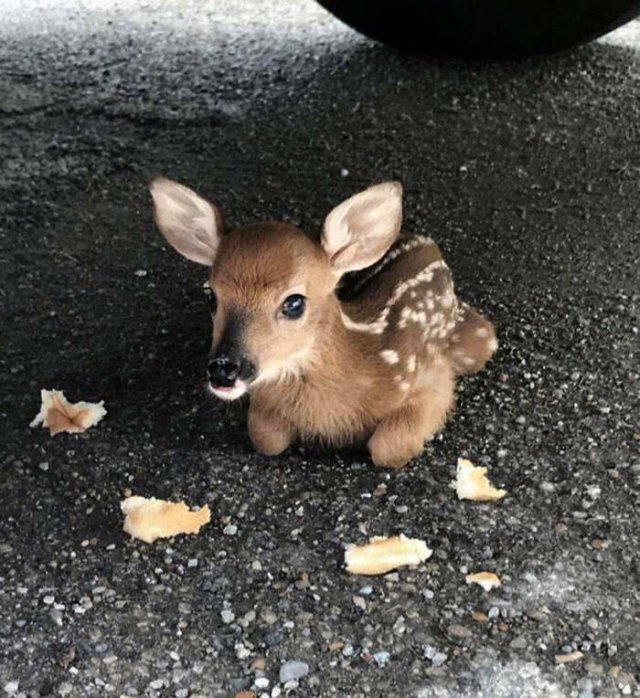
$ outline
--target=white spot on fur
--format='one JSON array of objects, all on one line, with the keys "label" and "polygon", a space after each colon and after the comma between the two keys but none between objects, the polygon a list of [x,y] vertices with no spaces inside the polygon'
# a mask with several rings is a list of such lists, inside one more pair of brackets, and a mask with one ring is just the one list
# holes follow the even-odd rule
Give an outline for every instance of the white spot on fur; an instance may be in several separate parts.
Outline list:
[{"label": "white spot on fur", "polygon": [[487,338],[489,335],[488,329],[485,327],[480,327],[482,328],[478,328],[475,332],[475,336],[476,336],[480,338]]},{"label": "white spot on fur", "polygon": [[407,391],[410,389],[410,383],[407,381],[402,381],[401,383],[400,381],[399,387],[401,390],[406,392]]},{"label": "white spot on fur", "polygon": [[393,350],[386,349],[381,351],[380,354],[381,358],[387,363],[391,365],[397,364],[399,361],[399,356],[397,351]]},{"label": "white spot on fur", "polygon": [[[370,322],[353,322],[343,311],[341,314],[343,322],[347,328],[358,331],[367,332],[374,334],[382,334],[388,325],[388,318],[392,308],[405,294],[421,284],[431,282],[436,271],[449,269],[443,260],[436,260],[423,269],[415,276],[399,283],[395,288],[384,308],[376,319]],[[425,312],[417,313],[414,317],[404,312],[415,313],[409,308],[404,308],[401,316],[405,323],[400,322],[398,326],[403,329],[410,320],[422,324],[426,324],[426,316]],[[445,318],[440,312],[440,321]]]},{"label": "white spot on fur", "polygon": [[487,344],[488,348],[491,352],[495,352],[496,351],[498,347],[498,343],[496,338],[494,337],[495,338],[491,338]]},{"label": "white spot on fur", "polygon": [[406,363],[407,369],[410,372],[414,372],[416,368],[416,356],[415,354],[411,354],[408,358]]},{"label": "white spot on fur", "polygon": [[386,321],[381,322],[378,320],[370,323],[364,322],[356,322],[350,319],[345,313],[341,311],[341,318],[345,327],[352,330],[374,334],[382,334],[387,325]]},{"label": "white spot on fur", "polygon": [[442,323],[444,320],[444,316],[441,312],[436,312],[431,316],[430,323],[429,321],[430,326],[435,327]]},{"label": "white spot on fur", "polygon": [[403,254],[419,247],[435,244],[431,238],[420,236],[414,236],[385,255],[373,268],[370,273],[365,276],[354,286],[353,291],[355,293],[380,273],[396,259]]},{"label": "white spot on fur", "polygon": [[441,298],[440,301],[443,307],[448,308],[452,307],[455,301],[455,296],[451,291],[447,291]]}]

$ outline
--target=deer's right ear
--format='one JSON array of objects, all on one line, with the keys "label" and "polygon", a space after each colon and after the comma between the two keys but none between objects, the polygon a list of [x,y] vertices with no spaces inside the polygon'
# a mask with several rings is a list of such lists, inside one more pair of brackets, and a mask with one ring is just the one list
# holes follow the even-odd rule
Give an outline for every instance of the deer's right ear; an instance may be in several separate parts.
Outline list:
[{"label": "deer's right ear", "polygon": [[156,178],[151,182],[150,187],[154,205],[154,217],[158,227],[168,242],[185,257],[200,264],[211,266],[215,258],[220,242],[222,230],[222,221],[218,210],[211,204],[188,188],[168,179]]}]

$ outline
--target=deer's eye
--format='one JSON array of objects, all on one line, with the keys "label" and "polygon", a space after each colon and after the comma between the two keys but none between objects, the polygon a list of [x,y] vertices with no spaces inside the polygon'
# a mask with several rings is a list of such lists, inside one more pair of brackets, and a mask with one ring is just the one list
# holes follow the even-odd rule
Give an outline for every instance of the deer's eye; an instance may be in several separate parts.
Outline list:
[{"label": "deer's eye", "polygon": [[203,292],[207,303],[211,312],[215,313],[217,309],[217,299],[215,293],[211,287],[208,283],[203,285]]},{"label": "deer's eye", "polygon": [[294,294],[287,297],[283,302],[281,311],[283,316],[288,319],[297,319],[301,317],[305,308],[305,297],[300,294]]}]

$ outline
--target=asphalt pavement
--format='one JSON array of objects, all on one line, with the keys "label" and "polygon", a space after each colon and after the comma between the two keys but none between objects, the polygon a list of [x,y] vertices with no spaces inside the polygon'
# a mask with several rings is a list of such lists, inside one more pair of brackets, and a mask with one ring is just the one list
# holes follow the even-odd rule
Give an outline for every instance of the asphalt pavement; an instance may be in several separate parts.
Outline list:
[{"label": "asphalt pavement", "polygon": [[[0,5],[0,689],[7,696],[231,696],[246,690],[259,696],[574,697],[637,695],[640,675],[639,458],[640,48],[636,23],[612,40],[548,58],[501,64],[422,59],[402,55],[353,33],[309,1],[93,0],[9,0]],[[496,323],[501,348],[484,373],[461,382],[456,415],[420,459],[398,473],[376,469],[361,450],[330,452],[299,446],[272,460],[254,453],[247,437],[244,406],[217,403],[203,389],[209,321],[200,288],[207,274],[169,249],[153,226],[146,182],[156,173],[178,179],[215,200],[232,224],[277,218],[317,231],[330,208],[375,180],[398,179],[405,183],[405,231],[431,235],[440,243],[462,296]],[[213,520],[200,534],[146,545],[123,534],[119,503],[126,492],[210,505]],[[349,577],[342,565],[344,545],[397,532],[424,539],[435,552],[427,564],[374,578]],[[72,400],[104,399],[108,414],[98,426],[77,437],[30,429],[42,388],[62,388]],[[493,482],[509,491],[500,504],[459,502],[450,486],[459,455],[489,467]],[[466,573],[494,570],[504,585],[490,592],[465,584]]]}]

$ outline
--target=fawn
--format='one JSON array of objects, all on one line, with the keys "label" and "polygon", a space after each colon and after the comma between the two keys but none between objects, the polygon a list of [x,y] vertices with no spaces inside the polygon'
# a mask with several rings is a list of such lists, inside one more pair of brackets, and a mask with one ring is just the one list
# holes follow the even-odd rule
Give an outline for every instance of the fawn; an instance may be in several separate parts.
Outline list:
[{"label": "fawn", "polygon": [[186,187],[160,177],[151,183],[155,222],[169,243],[186,258],[211,268],[206,288],[214,322],[208,381],[212,393],[224,400],[234,400],[249,392],[248,431],[256,451],[268,455],[281,454],[295,439],[317,440],[336,446],[366,441],[374,464],[398,469],[423,451],[424,443],[442,429],[454,404],[455,376],[478,372],[498,348],[493,325],[455,296],[451,274],[433,240],[421,236],[399,237],[402,219],[402,186],[394,181],[374,185],[337,206],[326,218],[320,241],[289,224],[270,221],[227,230],[216,207]]}]

